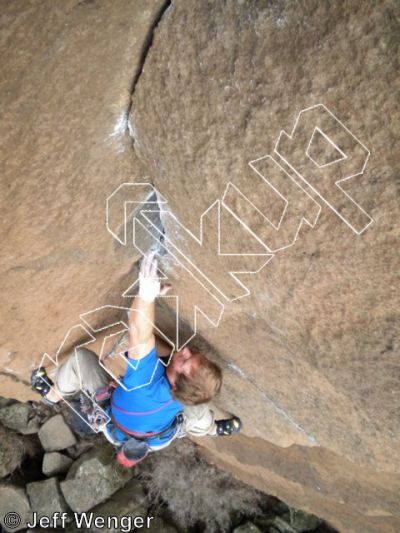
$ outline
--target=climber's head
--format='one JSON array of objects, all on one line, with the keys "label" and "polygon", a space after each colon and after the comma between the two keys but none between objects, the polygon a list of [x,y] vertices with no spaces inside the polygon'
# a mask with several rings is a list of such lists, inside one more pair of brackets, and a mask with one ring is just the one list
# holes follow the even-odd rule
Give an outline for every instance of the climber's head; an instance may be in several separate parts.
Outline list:
[{"label": "climber's head", "polygon": [[222,372],[220,367],[206,358],[204,355],[195,350],[185,347],[181,350],[175,352],[169,365],[166,372],[171,386],[173,396],[186,405],[194,405],[208,402],[219,392],[222,384]]}]

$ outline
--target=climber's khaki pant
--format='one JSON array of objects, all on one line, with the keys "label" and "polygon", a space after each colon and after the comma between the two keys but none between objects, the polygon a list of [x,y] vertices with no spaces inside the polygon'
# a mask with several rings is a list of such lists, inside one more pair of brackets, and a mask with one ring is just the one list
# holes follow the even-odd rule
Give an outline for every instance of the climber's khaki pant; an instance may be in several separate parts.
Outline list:
[{"label": "climber's khaki pant", "polygon": [[93,395],[97,389],[108,384],[111,380],[109,375],[99,363],[99,360],[95,353],[85,348],[81,347],[76,350],[62,365],[58,370],[56,380],[58,388],[63,397],[67,399],[73,396],[82,389],[87,391]]},{"label": "climber's khaki pant", "polygon": [[[86,390],[91,394],[95,393],[96,389],[106,385],[110,382],[110,376],[100,364],[97,356],[94,352],[82,347],[76,350],[65,362],[58,370],[56,378],[57,385],[61,394],[67,399],[73,396],[82,389]],[[215,435],[214,420],[214,414],[207,404],[192,406],[185,406],[183,411],[184,421],[171,441],[160,446],[151,446],[153,451],[161,449],[169,445],[174,439],[183,437],[187,434],[198,437],[208,435]]]}]

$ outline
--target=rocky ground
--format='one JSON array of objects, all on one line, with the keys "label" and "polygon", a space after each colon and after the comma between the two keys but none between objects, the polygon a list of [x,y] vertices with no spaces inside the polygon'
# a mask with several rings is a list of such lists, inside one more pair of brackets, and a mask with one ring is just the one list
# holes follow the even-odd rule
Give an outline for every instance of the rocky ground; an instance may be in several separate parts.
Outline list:
[{"label": "rocky ground", "polygon": [[[77,419],[66,405],[51,407],[32,402],[24,403],[0,398],[0,510],[1,524],[4,531],[62,531],[77,533],[81,526],[73,513],[92,521],[84,530],[93,531],[137,531],[146,526],[147,517],[151,517],[148,530],[160,533],[218,531],[241,533],[298,533],[307,531],[334,533],[323,521],[314,516],[288,506],[277,499],[256,490],[206,462],[199,454],[196,445],[187,439],[177,441],[167,449],[152,456],[134,469],[124,469],[115,461],[113,448],[101,435],[89,434],[85,424],[77,424]],[[107,516],[124,517],[141,517],[144,521],[128,523],[126,518],[120,524],[98,522]],[[17,528],[7,525],[5,515],[11,512],[18,513],[22,521]],[[57,513],[67,513],[66,522],[62,522],[61,514],[49,523],[39,521],[43,517],[52,517]],[[32,513],[36,513],[37,527],[26,527],[35,525]]]}]

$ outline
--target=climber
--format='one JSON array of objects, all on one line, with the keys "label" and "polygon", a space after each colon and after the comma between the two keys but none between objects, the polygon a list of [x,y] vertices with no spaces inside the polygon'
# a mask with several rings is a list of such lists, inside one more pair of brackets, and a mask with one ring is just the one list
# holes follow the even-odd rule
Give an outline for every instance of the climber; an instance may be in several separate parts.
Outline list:
[{"label": "climber", "polygon": [[195,436],[223,436],[238,433],[241,428],[241,420],[235,416],[227,419],[215,420],[213,412],[207,404],[220,390],[222,382],[221,368],[196,350],[185,347],[173,353],[168,364],[162,361],[163,356],[168,359],[171,351],[168,345],[154,335],[155,303],[156,297],[167,293],[171,286],[161,285],[157,275],[157,261],[153,251],[143,258],[139,275],[139,290],[129,311],[129,348],[125,355],[127,366],[120,385],[110,386],[110,377],[100,364],[95,353],[83,347],[77,349],[57,371],[56,385],[48,377],[44,368],[36,369],[32,375],[32,386],[49,402],[56,403],[63,398],[67,400],[78,395],[82,386],[93,399],[95,406],[107,403],[103,409],[88,411],[88,420],[94,423],[99,413],[106,413],[112,419],[107,423],[103,423],[101,428],[105,436],[117,449],[117,459],[120,464],[130,467],[143,460],[149,453],[166,447],[176,438],[181,438],[188,434]]}]

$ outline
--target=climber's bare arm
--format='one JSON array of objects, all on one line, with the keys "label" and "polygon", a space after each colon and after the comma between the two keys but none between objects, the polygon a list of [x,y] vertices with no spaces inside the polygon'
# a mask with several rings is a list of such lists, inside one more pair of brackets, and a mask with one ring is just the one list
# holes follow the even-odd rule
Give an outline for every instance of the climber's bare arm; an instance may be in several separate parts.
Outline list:
[{"label": "climber's bare arm", "polygon": [[[156,340],[154,332],[155,310],[155,298],[160,295],[166,294],[170,288],[169,284],[161,286],[157,274],[157,261],[154,253],[147,254],[143,259],[140,269],[139,278],[139,293],[133,300],[129,313],[128,324],[129,329],[128,350],[129,358],[138,360],[144,357],[153,349],[156,344]],[[118,375],[125,369],[120,368],[122,359],[120,358],[112,358],[106,361],[110,371],[112,369],[111,375]],[[157,339],[157,350],[161,355],[169,355],[171,351],[170,347],[161,339]],[[56,387],[53,387],[47,396],[52,401],[57,402],[62,397]],[[123,366],[125,367],[126,361]]]},{"label": "climber's bare arm", "polygon": [[153,327],[155,316],[155,302],[148,302],[146,301],[138,295],[134,299],[129,314],[129,358],[134,359],[140,359],[146,356],[151,351],[155,344],[154,327]]},{"label": "climber's bare arm", "polygon": [[129,357],[133,359],[140,359],[146,356],[155,346],[154,324],[155,318],[155,298],[160,295],[165,294],[171,286],[167,285],[161,286],[159,278],[157,276],[157,262],[154,251],[145,255],[140,268],[139,279],[139,290],[138,294],[134,299],[129,314]]}]

